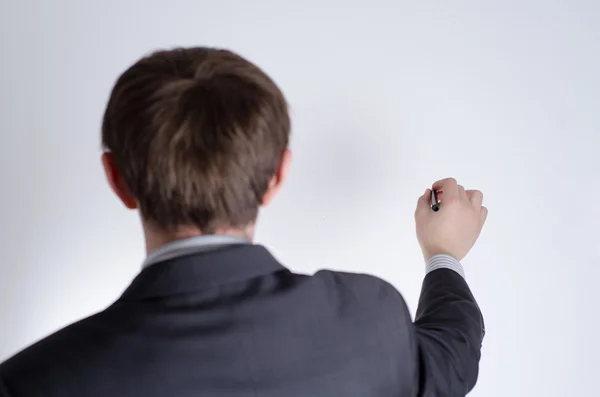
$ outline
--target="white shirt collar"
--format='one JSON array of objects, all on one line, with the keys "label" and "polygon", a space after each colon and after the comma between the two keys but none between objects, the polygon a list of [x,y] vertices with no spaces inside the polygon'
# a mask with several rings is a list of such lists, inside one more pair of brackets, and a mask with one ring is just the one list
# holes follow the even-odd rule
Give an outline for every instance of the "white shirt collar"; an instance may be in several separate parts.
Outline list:
[{"label": "white shirt collar", "polygon": [[149,254],[143,263],[142,267],[145,268],[153,264],[169,260],[174,258],[212,250],[223,246],[237,244],[250,244],[251,242],[245,238],[223,235],[203,235],[175,241],[165,244]]}]

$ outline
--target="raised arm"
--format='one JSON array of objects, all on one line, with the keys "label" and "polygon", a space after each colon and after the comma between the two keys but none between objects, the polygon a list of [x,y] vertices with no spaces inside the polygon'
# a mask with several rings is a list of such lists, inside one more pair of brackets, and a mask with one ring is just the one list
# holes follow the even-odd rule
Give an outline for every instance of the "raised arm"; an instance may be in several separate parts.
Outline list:
[{"label": "raised arm", "polygon": [[431,191],[427,190],[419,200],[415,213],[417,236],[427,263],[427,273],[424,279],[414,324],[414,340],[417,354],[417,366],[415,372],[417,388],[416,396],[464,396],[472,390],[477,380],[481,347],[485,329],[482,314],[465,280],[463,268],[460,262],[473,246],[479,235],[487,216],[487,209],[482,206],[482,193],[475,190],[466,191],[452,177],[435,183],[432,187],[437,193],[441,209],[436,212],[431,209]]}]

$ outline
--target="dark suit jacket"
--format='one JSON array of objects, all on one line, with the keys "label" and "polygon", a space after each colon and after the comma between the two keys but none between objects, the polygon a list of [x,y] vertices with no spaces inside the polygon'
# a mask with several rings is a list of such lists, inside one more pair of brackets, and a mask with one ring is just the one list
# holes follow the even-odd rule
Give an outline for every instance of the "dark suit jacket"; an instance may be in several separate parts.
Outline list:
[{"label": "dark suit jacket", "polygon": [[272,397],[463,396],[472,389],[477,379],[483,328],[482,316],[466,282],[454,270],[436,269],[425,277],[415,323],[411,318],[403,298],[390,284],[368,275],[321,271],[312,276],[293,274],[285,268],[262,246],[246,245],[174,259],[145,268],[118,300],[104,311],[69,326],[33,345],[0,365],[0,396],[26,397],[119,397],[189,396]]}]

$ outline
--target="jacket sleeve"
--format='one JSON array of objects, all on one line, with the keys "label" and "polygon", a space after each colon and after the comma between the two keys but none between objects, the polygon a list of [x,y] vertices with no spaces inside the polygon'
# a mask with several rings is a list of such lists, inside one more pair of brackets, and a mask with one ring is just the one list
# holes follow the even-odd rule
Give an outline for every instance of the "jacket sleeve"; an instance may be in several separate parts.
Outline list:
[{"label": "jacket sleeve", "polygon": [[465,280],[455,271],[443,268],[429,272],[424,279],[414,323],[414,334],[412,338],[417,356],[415,372],[416,395],[420,397],[437,396],[464,396],[472,390],[477,382],[482,342],[485,332],[482,314]]},{"label": "jacket sleeve", "polygon": [[7,390],[6,391],[6,387],[1,378],[0,379],[0,397],[10,397]]}]

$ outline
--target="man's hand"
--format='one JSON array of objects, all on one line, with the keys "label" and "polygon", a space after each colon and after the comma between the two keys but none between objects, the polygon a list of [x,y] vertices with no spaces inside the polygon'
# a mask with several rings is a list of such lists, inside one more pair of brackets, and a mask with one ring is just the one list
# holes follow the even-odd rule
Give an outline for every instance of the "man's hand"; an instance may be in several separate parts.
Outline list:
[{"label": "man's hand", "polygon": [[432,189],[437,192],[438,201],[440,201],[440,211],[434,212],[431,208],[431,190],[427,189],[424,195],[419,198],[415,214],[417,238],[426,260],[437,254],[447,254],[458,260],[462,260],[470,250],[479,236],[488,214],[487,208],[482,206],[483,195],[479,190],[466,190],[453,178],[447,178],[433,184]]}]

